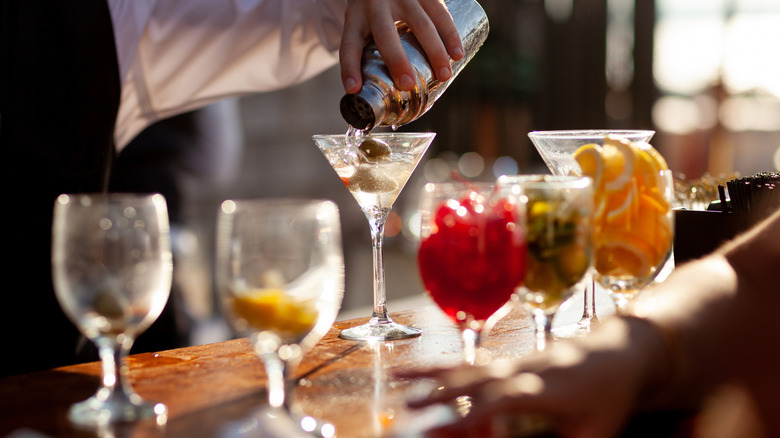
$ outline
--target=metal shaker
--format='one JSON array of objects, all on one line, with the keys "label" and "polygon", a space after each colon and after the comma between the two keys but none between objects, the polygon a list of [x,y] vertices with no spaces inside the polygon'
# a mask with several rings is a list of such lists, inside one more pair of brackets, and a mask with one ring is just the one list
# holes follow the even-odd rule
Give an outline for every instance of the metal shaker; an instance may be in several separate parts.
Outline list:
[{"label": "metal shaker", "polygon": [[416,85],[411,91],[401,91],[395,85],[374,43],[367,45],[363,52],[362,65],[363,86],[359,92],[345,95],[340,102],[341,113],[346,122],[356,129],[369,130],[377,126],[401,126],[417,119],[429,110],[463,68],[475,54],[487,38],[489,27],[487,16],[481,6],[474,0],[445,0],[445,4],[449,11],[457,28],[463,44],[464,57],[456,61],[451,60],[452,74],[451,78],[443,83],[437,80],[423,49],[406,24],[401,22],[397,25],[402,44],[416,73]]}]

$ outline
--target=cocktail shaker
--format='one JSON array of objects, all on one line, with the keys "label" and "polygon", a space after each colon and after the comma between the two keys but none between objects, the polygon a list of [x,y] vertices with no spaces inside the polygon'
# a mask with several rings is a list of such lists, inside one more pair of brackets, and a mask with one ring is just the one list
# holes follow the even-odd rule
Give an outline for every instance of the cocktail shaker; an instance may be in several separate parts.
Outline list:
[{"label": "cocktail shaker", "polygon": [[359,92],[345,95],[340,102],[340,109],[343,117],[351,127],[363,130],[369,130],[377,126],[401,126],[417,119],[429,110],[463,68],[475,54],[487,37],[489,29],[487,16],[481,6],[474,0],[446,0],[445,3],[454,21],[463,43],[464,57],[451,63],[453,73],[450,79],[444,82],[437,80],[423,49],[406,24],[401,22],[397,24],[402,44],[416,73],[416,86],[410,91],[399,90],[394,83],[375,43],[368,44],[363,52],[362,69],[363,86]]}]

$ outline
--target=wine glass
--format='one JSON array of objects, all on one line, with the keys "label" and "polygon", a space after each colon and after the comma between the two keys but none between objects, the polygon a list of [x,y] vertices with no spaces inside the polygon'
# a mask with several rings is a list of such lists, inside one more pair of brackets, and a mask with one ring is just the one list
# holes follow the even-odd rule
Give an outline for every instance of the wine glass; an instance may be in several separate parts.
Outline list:
[{"label": "wine glass", "polygon": [[[635,173],[626,184],[627,189],[604,190],[596,195],[597,208],[594,220],[595,278],[612,296],[618,314],[626,314],[629,302],[644,288],[652,283],[668,263],[673,263],[672,257],[674,234],[674,219],[672,206],[674,199],[673,176],[671,170],[656,170],[648,174]],[[623,192],[631,193],[627,197]]]},{"label": "wine glass", "polygon": [[97,346],[102,366],[101,386],[93,396],[72,406],[67,415],[73,423],[84,426],[97,427],[152,418],[161,426],[167,421],[167,409],[164,404],[143,400],[133,389],[128,379],[129,370],[125,358],[137,336],[149,327],[161,313],[167,301],[171,288],[172,264],[166,203],[163,195],[117,194],[64,194],[57,197],[54,208],[52,256],[54,286],[57,299],[66,314],[79,330]]},{"label": "wine glass", "polygon": [[290,402],[291,376],[304,353],[313,347],[332,326],[341,305],[344,287],[344,270],[339,213],[335,203],[319,200],[276,199],[272,200],[227,200],[222,203],[217,222],[216,273],[218,291],[225,316],[239,334],[251,337],[256,352],[264,364],[267,376],[268,406],[275,425],[286,424],[291,428],[283,436],[296,436],[305,431],[327,436],[333,434],[332,426],[294,412]]},{"label": "wine glass", "polygon": [[312,138],[359,205],[368,220],[371,233],[373,256],[373,313],[366,324],[343,330],[339,335],[342,339],[364,341],[388,341],[416,337],[422,333],[419,329],[396,323],[389,317],[387,309],[382,248],[385,222],[393,204],[435,136],[435,133],[405,133],[397,132],[364,134],[358,132],[348,135],[316,135]]},{"label": "wine glass", "polygon": [[527,267],[525,283],[518,291],[519,300],[533,313],[536,338],[536,349],[542,351],[552,334],[552,320],[560,305],[574,294],[575,286],[582,281],[592,264],[592,218],[593,192],[590,178],[574,176],[542,175],[526,175],[522,176],[501,176],[498,181],[499,187],[506,186],[510,191],[523,195],[526,201]]},{"label": "wine glass", "polygon": [[[585,144],[600,144],[607,135],[614,135],[635,142],[649,142],[655,132],[651,130],[605,130],[566,130],[536,131],[530,132],[528,136],[553,175],[581,175],[581,169],[574,156],[575,151]],[[591,278],[586,284],[584,294],[584,303],[583,314],[577,325],[577,332],[588,332],[591,324],[599,321],[596,313],[595,292],[595,278],[593,274],[589,274]]]},{"label": "wine glass", "polygon": [[479,361],[480,336],[497,320],[494,316],[503,316],[509,308],[513,293],[523,281],[526,271],[526,240],[524,223],[525,209],[520,197],[506,190],[500,190],[491,183],[442,182],[425,184],[420,203],[421,227],[418,261],[419,270],[427,293],[448,317],[456,323],[462,332],[465,362],[472,364]]}]

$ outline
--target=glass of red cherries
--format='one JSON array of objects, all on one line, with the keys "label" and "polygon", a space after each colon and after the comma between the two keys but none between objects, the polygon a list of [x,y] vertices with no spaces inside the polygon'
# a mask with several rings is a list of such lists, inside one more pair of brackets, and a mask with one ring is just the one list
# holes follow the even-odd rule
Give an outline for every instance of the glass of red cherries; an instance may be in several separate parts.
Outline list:
[{"label": "glass of red cherries", "polygon": [[523,282],[526,270],[525,208],[521,197],[491,183],[453,182],[429,183],[424,187],[420,202],[421,228],[418,256],[418,266],[426,292],[441,309],[461,330],[464,346],[464,361],[473,364],[478,360],[481,335],[511,308],[511,296]]}]

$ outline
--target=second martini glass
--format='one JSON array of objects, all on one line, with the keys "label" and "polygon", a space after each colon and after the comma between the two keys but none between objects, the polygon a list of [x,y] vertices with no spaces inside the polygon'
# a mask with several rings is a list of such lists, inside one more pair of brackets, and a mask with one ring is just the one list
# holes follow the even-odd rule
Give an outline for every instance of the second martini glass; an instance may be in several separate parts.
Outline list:
[{"label": "second martini glass", "polygon": [[408,133],[386,132],[362,136],[340,135],[316,135],[312,138],[360,206],[370,224],[373,252],[373,286],[374,296],[373,313],[366,324],[343,330],[339,335],[342,339],[364,341],[388,341],[416,337],[422,333],[419,329],[396,323],[389,317],[387,309],[382,248],[385,222],[393,204],[435,136],[435,133]]},{"label": "second martini glass", "polygon": [[[560,176],[567,175],[581,175],[581,169],[574,157],[574,152],[581,146],[591,143],[601,143],[607,135],[613,135],[628,139],[633,142],[649,142],[655,132],[651,130],[554,130],[550,131],[531,131],[528,136],[552,174]],[[584,296],[584,309],[582,317],[577,324],[578,331],[589,332],[591,322],[598,322],[595,310],[595,281],[592,277],[588,282]]]}]

